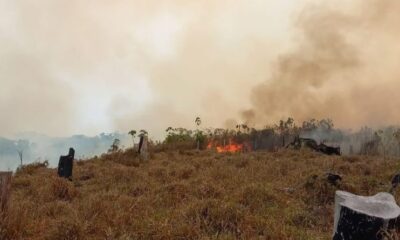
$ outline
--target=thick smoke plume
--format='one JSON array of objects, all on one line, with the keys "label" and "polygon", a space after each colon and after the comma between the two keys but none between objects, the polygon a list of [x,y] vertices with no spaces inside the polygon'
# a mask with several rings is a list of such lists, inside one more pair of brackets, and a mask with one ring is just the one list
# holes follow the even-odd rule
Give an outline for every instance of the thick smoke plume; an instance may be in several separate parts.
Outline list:
[{"label": "thick smoke plume", "polygon": [[360,1],[347,10],[326,6],[315,5],[307,8],[300,15],[297,22],[299,34],[295,35],[297,42],[292,50],[278,57],[273,66],[270,77],[264,82],[253,89],[251,97],[253,107],[246,112],[256,113],[253,120],[245,117],[245,120],[252,120],[258,122],[274,121],[287,117],[293,117],[299,121],[315,118],[331,118],[341,127],[349,128],[367,125],[377,126],[388,124],[397,124],[400,119],[400,112],[396,110],[400,103],[400,98],[397,93],[400,88],[399,73],[399,48],[396,43],[399,32],[397,26],[400,18],[397,13],[400,9],[400,2],[387,0]]},{"label": "thick smoke plume", "polygon": [[104,1],[88,2],[76,0],[11,1],[0,0],[0,135],[10,135],[22,131],[35,131],[54,136],[81,134],[95,135],[101,132],[147,129],[152,137],[161,138],[168,126],[195,127],[194,120],[197,115],[203,119],[203,126],[224,127],[225,122],[232,126],[241,121],[262,126],[290,116],[299,121],[311,118],[332,118],[337,126],[348,128],[369,125],[395,124],[399,121],[398,107],[400,102],[398,74],[400,50],[398,46],[400,2],[390,0],[339,0],[331,4],[315,0],[293,1],[183,1],[179,0],[157,1]]}]

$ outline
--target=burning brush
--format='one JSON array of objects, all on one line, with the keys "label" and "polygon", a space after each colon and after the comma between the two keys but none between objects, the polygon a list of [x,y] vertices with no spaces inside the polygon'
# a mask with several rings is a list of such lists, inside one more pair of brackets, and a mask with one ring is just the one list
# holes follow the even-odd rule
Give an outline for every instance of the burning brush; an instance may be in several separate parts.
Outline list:
[{"label": "burning brush", "polygon": [[207,145],[207,149],[214,149],[219,153],[234,153],[241,152],[245,150],[245,145],[243,144],[239,144],[235,143],[231,140],[229,140],[229,143],[225,145],[222,145],[212,141]]}]

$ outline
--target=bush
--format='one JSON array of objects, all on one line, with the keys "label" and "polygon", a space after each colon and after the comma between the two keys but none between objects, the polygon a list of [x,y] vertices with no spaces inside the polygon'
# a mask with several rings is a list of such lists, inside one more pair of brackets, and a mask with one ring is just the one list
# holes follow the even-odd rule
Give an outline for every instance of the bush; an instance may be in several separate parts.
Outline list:
[{"label": "bush", "polygon": [[17,174],[21,175],[22,174],[27,174],[31,175],[35,173],[38,169],[45,168],[47,168],[49,164],[50,163],[46,160],[43,162],[35,162],[30,164],[24,165],[21,166],[17,168],[16,173]]}]

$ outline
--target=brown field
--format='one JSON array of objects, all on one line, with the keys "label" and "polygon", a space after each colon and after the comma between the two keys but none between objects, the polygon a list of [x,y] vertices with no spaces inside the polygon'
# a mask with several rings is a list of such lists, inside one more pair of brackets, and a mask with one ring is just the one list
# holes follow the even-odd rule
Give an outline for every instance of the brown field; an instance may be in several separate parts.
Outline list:
[{"label": "brown field", "polygon": [[[333,220],[333,203],[335,190],[340,189],[363,195],[371,195],[388,190],[391,178],[400,168],[400,159],[378,157],[356,156],[331,157],[308,151],[282,150],[274,153],[264,152],[255,152],[235,154],[219,154],[209,151],[173,151],[152,153],[150,161],[141,163],[132,151],[116,153],[89,160],[75,162],[74,171],[74,178],[72,182],[56,177],[56,171],[37,164],[24,167],[13,178],[12,193],[8,214],[1,222],[0,239],[63,239],[67,240],[82,239],[273,239],[331,239]],[[337,172],[343,176],[343,182],[337,187],[330,185],[323,176],[329,171]],[[399,200],[400,194],[396,194],[396,199]],[[312,175],[319,175],[316,179]]]}]

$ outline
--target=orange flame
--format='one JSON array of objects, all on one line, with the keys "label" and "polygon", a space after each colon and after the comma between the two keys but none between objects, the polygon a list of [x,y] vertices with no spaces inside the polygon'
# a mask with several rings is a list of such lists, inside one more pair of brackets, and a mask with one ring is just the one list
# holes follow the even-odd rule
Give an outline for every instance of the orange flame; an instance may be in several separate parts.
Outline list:
[{"label": "orange flame", "polygon": [[[225,145],[226,146],[216,145],[215,148],[218,153],[228,153],[226,152],[234,153],[242,151],[244,146],[243,144],[238,144],[232,143],[230,140],[229,144]],[[215,144],[212,142],[211,142],[207,145],[207,149],[211,149],[213,148]]]}]

